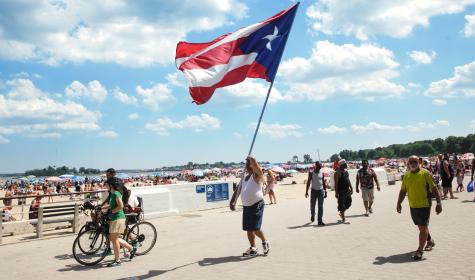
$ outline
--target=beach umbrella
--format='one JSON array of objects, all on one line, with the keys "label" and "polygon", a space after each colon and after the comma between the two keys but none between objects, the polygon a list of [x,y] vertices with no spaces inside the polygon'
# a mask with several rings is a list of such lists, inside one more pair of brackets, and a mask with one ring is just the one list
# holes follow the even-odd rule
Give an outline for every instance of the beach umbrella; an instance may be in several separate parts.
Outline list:
[{"label": "beach umbrella", "polygon": [[62,174],[64,175],[60,175],[59,178],[64,179],[71,179],[76,175],[66,174]]},{"label": "beach umbrella", "polygon": [[52,177],[47,177],[45,180],[49,182],[58,182],[62,181],[62,179],[58,177],[54,176],[50,176]]},{"label": "beach umbrella", "polygon": [[286,171],[287,174],[291,174],[298,173],[298,171],[296,170],[291,169],[291,170]]},{"label": "beach umbrella", "polygon": [[204,168],[203,173],[206,174],[212,173],[212,170],[210,169],[205,169]]},{"label": "beach umbrella", "polygon": [[78,182],[84,182],[85,180],[85,178],[81,176],[76,176],[72,177],[72,180]]},{"label": "beach umbrella", "polygon": [[197,169],[196,169],[192,171],[192,174],[195,176],[199,177],[203,177],[204,175],[204,174],[203,170]]},{"label": "beach umbrella", "polygon": [[216,167],[212,169],[213,172],[217,172],[217,173],[221,172],[221,169]]},{"label": "beach umbrella", "polygon": [[274,172],[279,173],[283,173],[286,171],[281,167],[277,166],[273,166],[271,170]]}]

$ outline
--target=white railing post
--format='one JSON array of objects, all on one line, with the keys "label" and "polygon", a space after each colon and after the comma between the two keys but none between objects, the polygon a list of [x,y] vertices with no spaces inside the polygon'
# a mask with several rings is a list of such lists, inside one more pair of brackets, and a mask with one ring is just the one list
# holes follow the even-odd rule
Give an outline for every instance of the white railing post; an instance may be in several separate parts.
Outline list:
[{"label": "white railing post", "polygon": [[73,229],[73,233],[77,233],[77,229],[79,221],[79,205],[80,204],[76,203],[74,209],[74,219],[72,225]]},{"label": "white railing post", "polygon": [[3,240],[2,241],[3,237],[3,218],[4,214],[2,211],[0,221],[0,245],[2,244]]},{"label": "white railing post", "polygon": [[38,211],[37,226],[36,228],[37,232],[37,238],[39,238],[43,237],[43,207],[39,207]]}]

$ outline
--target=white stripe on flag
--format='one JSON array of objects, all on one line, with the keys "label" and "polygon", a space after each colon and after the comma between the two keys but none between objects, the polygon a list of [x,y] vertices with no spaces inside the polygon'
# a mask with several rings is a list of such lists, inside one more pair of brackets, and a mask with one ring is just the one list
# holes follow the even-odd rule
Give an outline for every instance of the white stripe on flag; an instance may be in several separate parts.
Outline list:
[{"label": "white stripe on flag", "polygon": [[252,33],[264,26],[268,24],[269,23],[264,23],[260,23],[254,24],[241,29],[231,34],[219,41],[192,55],[188,57],[177,58],[176,60],[176,64],[177,68],[179,68],[181,64],[188,60],[196,57],[210,50],[226,43],[234,41],[240,38],[249,36]]},{"label": "white stripe on flag", "polygon": [[183,72],[185,76],[189,82],[189,87],[211,87],[220,82],[228,72],[243,66],[252,64],[255,60],[258,54],[259,53],[251,53],[246,55],[232,56],[228,64],[217,65],[206,69],[196,69],[184,70]]}]

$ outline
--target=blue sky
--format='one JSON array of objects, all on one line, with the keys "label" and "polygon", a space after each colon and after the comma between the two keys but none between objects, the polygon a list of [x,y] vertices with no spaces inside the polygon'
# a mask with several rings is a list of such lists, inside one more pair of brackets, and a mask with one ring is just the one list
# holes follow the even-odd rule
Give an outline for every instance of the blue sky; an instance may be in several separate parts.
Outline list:
[{"label": "blue sky", "polygon": [[[200,106],[191,103],[184,78],[174,65],[175,46],[178,41],[207,42],[221,35],[267,18],[291,5],[294,1],[257,0],[151,1],[99,1],[93,6],[88,1],[0,1],[0,173],[21,171],[53,165],[82,166],[100,168],[150,168],[194,162],[241,161],[246,156],[268,84],[260,80],[248,80],[241,84],[218,90],[210,102]],[[448,0],[434,1],[403,0],[399,1],[326,1],[302,1],[289,39],[253,154],[260,160],[287,161],[294,155],[311,154],[315,159],[317,148],[323,160],[341,149],[360,149],[453,135],[465,135],[475,131],[475,0],[455,1]]]}]

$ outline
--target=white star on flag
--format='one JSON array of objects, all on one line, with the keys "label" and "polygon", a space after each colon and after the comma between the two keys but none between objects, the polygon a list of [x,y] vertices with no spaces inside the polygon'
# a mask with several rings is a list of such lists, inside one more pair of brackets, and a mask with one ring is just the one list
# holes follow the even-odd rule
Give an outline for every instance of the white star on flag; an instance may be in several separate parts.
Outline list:
[{"label": "white star on flag", "polygon": [[277,26],[275,26],[274,33],[270,35],[268,35],[262,38],[262,39],[266,39],[270,41],[266,44],[266,48],[270,50],[271,51],[272,51],[271,44],[272,41],[281,36],[279,35],[278,34],[278,30]]}]

